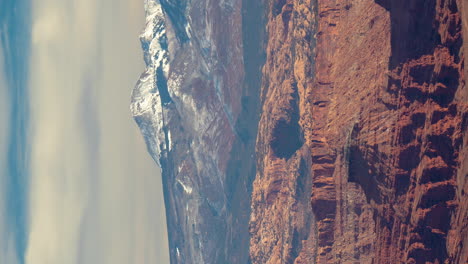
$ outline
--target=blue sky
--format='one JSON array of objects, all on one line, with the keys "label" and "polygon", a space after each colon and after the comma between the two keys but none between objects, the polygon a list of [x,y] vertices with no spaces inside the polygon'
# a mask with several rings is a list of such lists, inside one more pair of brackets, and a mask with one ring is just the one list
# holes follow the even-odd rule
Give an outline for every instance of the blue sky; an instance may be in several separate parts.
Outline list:
[{"label": "blue sky", "polygon": [[147,153],[143,140],[129,112],[130,92],[144,67],[138,36],[144,24],[143,0],[32,0],[30,4],[22,0],[2,0],[0,6],[9,3],[21,6],[0,9],[2,40],[0,53],[0,164],[3,169],[0,176],[0,263],[16,264],[133,263],[168,263],[167,233],[166,229],[160,171]]},{"label": "blue sky", "polygon": [[3,0],[0,5],[0,20],[1,32],[0,55],[0,98],[1,108],[0,120],[1,124],[0,133],[0,169],[0,185],[3,198],[0,202],[1,217],[0,222],[0,263],[23,263],[27,240],[27,230],[28,168],[27,164],[28,152],[26,135],[28,127],[28,93],[27,84],[30,35],[29,2],[24,0]]}]

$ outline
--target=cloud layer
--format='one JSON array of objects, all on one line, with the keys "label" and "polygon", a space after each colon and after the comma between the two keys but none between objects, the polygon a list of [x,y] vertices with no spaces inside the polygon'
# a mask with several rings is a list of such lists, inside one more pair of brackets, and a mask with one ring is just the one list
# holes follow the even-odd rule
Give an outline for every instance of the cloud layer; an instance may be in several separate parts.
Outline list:
[{"label": "cloud layer", "polygon": [[121,263],[168,263],[167,237],[160,174],[147,153],[144,143],[128,111],[130,92],[143,67],[137,35],[143,24],[143,3],[139,0],[100,0],[33,0],[32,46],[30,68],[31,133],[32,139],[29,237],[26,258],[26,264]]}]

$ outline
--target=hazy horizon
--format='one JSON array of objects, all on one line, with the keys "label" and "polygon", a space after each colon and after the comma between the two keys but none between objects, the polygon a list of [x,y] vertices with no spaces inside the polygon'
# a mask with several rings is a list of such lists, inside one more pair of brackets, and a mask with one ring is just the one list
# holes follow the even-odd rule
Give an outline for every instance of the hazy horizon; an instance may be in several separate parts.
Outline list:
[{"label": "hazy horizon", "polygon": [[[0,45],[0,95],[2,99],[0,119],[0,164],[25,155],[24,163],[15,163],[16,168],[26,173],[19,192],[7,198],[8,192],[2,191],[0,213],[0,261],[11,264],[136,263],[169,263],[165,214],[160,170],[147,152],[144,140],[129,110],[131,92],[144,68],[143,56],[138,36],[145,25],[143,0],[80,0],[32,0],[23,10],[16,8],[15,15],[22,15],[24,21],[31,21],[26,27],[32,33],[24,32],[24,38],[30,40],[29,50],[17,51],[27,53],[26,59],[15,56],[15,62],[28,68],[22,77],[24,96],[17,102],[12,101],[12,95],[20,90],[4,80],[18,78],[4,68],[13,67],[6,63],[5,55],[17,54],[11,51],[18,46],[7,49]],[[12,119],[8,109],[16,109],[9,104],[26,105],[25,126],[10,132]],[[8,151],[8,145],[17,133],[26,135],[19,143],[27,146],[18,150],[21,156]],[[1,172],[0,181],[2,188],[11,189],[9,182],[18,177],[11,170]],[[12,22],[2,22],[3,45],[10,32],[4,28],[12,27]]]}]

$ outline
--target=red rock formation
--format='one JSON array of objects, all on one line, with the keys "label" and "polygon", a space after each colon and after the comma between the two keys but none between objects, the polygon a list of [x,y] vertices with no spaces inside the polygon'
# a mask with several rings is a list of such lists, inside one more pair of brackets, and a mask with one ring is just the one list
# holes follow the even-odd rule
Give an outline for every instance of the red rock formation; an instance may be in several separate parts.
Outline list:
[{"label": "red rock formation", "polygon": [[265,66],[262,91],[263,113],[260,121],[257,142],[257,176],[254,182],[250,228],[252,263],[468,263],[468,90],[465,85],[463,22],[466,17],[460,0],[374,0],[351,1],[347,0],[313,1],[271,0],[269,4],[267,59]]}]

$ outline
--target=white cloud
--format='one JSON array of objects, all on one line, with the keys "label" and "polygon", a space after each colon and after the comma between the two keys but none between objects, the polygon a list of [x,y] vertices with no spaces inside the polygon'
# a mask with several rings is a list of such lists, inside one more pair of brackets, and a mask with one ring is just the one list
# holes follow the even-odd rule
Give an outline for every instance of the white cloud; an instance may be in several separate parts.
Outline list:
[{"label": "white cloud", "polygon": [[168,263],[168,255],[164,209],[162,202],[160,175],[146,151],[144,144],[128,110],[130,92],[143,67],[137,34],[143,25],[143,2],[139,0],[99,0],[33,0],[33,42],[30,66],[30,89],[32,137],[29,241],[26,256],[26,264],[121,263]]},{"label": "white cloud", "polygon": [[89,162],[83,142],[85,140],[83,130],[77,117],[80,110],[79,99],[82,92],[82,84],[85,77],[84,66],[91,64],[95,54],[83,55],[90,52],[97,34],[90,32],[84,35],[74,26],[83,14],[70,12],[63,1],[43,1],[34,4],[34,14],[32,30],[33,38],[32,55],[30,69],[30,81],[32,133],[30,213],[31,219],[30,224],[29,245],[26,256],[26,263],[66,263],[77,258],[75,244],[79,237],[80,223],[87,201],[89,183],[86,177],[94,169],[88,166]]}]

